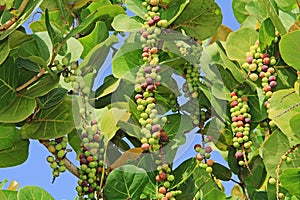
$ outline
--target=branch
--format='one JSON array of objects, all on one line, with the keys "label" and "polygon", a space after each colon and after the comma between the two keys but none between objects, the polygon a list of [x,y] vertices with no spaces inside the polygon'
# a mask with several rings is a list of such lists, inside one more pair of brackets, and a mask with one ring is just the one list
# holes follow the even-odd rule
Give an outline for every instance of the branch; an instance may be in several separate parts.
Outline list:
[{"label": "branch", "polygon": [[292,147],[287,151],[285,152],[280,159],[280,160],[275,171],[276,171],[276,199],[279,200],[279,196],[278,198],[279,192],[279,174],[280,168],[282,164],[283,160],[283,158],[282,157],[284,156],[286,156],[293,152],[296,148],[300,147],[300,143],[298,144],[297,144]]},{"label": "branch", "polygon": [[300,5],[298,0],[296,0],[296,3],[299,9],[300,9]]},{"label": "branch", "polygon": [[16,92],[18,92],[24,89],[37,80],[45,73],[45,68],[41,68],[39,73],[28,81],[22,85],[20,87],[16,88]]},{"label": "branch", "polygon": [[[4,24],[0,26],[0,33],[1,35],[2,31],[8,29],[10,27],[17,21],[18,17],[17,15],[14,15],[11,19]],[[26,7],[29,1],[30,0],[23,0],[22,3],[19,8],[17,12],[18,12],[18,16],[19,14],[20,16]]]},{"label": "branch", "polygon": [[[76,165],[75,165],[66,157],[65,157],[62,159],[65,163],[65,165],[68,170],[69,171],[75,176],[78,178],[79,178],[79,170]],[[47,148],[50,146],[49,141],[45,140],[40,140],[38,141],[42,144]]]}]

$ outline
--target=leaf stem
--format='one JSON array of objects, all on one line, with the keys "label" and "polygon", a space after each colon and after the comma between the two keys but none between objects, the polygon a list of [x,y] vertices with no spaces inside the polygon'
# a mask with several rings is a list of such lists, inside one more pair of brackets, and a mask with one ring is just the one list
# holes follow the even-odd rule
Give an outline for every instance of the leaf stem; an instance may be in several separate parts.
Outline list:
[{"label": "leaf stem", "polygon": [[22,85],[17,88],[16,87],[16,92],[18,92],[24,89],[37,80],[45,73],[45,68],[41,68],[39,73],[28,81]]},{"label": "leaf stem", "polygon": [[279,200],[279,175],[280,168],[282,164],[283,160],[283,156],[286,156],[293,152],[296,148],[300,147],[300,143],[298,144],[297,144],[292,147],[282,155],[275,171],[276,171],[276,199]]},{"label": "leaf stem", "polygon": [[[78,178],[79,178],[79,170],[76,165],[75,165],[66,157],[65,156],[62,160],[65,162],[65,166],[68,170],[69,171],[75,176]],[[39,142],[45,146],[47,149],[50,145],[50,144],[48,140],[39,140]]]}]

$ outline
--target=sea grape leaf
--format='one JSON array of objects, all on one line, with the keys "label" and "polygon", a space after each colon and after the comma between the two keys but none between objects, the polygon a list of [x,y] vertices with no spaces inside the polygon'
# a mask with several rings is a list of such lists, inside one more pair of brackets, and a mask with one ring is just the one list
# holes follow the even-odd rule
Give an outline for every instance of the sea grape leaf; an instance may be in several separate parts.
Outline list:
[{"label": "sea grape leaf", "polygon": [[231,179],[232,175],[232,171],[226,167],[216,162],[214,162],[212,166],[213,170],[213,173],[216,178],[224,181],[229,181]]},{"label": "sea grape leaf", "polygon": [[57,104],[61,102],[67,93],[67,90],[63,88],[55,88],[45,95],[40,97],[38,103],[39,103],[39,107],[43,109],[49,108],[56,105]]},{"label": "sea grape leaf", "polygon": [[16,89],[18,81],[17,79],[18,73],[18,69],[15,65],[12,58],[10,56],[0,67],[0,94],[1,98],[0,105],[0,112],[9,106],[9,105],[16,97],[15,89]]},{"label": "sea grape leaf", "polygon": [[0,164],[0,168],[4,168],[14,166],[19,165],[23,163],[27,160],[28,156],[28,154],[29,140],[25,139],[22,139],[18,132],[16,135],[16,137],[14,143],[10,148],[5,148],[7,149],[0,150],[0,160],[1,160]]},{"label": "sea grape leaf", "polygon": [[259,40],[260,48],[262,49],[266,49],[264,48],[269,47],[272,43],[276,35],[275,34],[275,28],[270,18],[266,18],[268,19],[265,19],[261,26],[259,30]]},{"label": "sea grape leaf", "polygon": [[15,123],[20,122],[24,120],[31,115],[34,110],[35,106],[36,108],[36,103],[34,99],[29,98],[20,96],[17,96],[16,98],[9,103],[7,108],[3,110],[0,111],[0,122],[9,123]]},{"label": "sea grape leaf", "polygon": [[239,23],[243,23],[249,15],[248,11],[246,10],[246,6],[248,2],[248,0],[233,0],[232,3],[233,12],[235,17]]},{"label": "sea grape leaf", "polygon": [[278,15],[274,6],[270,0],[250,0],[246,6],[246,10],[252,15],[256,16],[256,17],[259,21],[261,23],[267,18],[269,17],[273,23],[278,32],[282,35],[286,33],[287,32],[281,20]]},{"label": "sea grape leaf", "polygon": [[117,78],[125,78],[123,79],[129,80],[133,82],[135,81],[135,73],[138,69],[140,65],[139,59],[140,61],[142,51],[141,46],[139,43],[125,43],[116,53],[113,58],[112,67],[112,71],[113,75]]},{"label": "sea grape leaf", "polygon": [[73,116],[72,109],[72,104],[71,99],[66,98],[58,104],[52,107],[46,109],[42,109],[37,113],[35,117],[31,122],[26,124],[22,127],[21,132],[23,138],[38,139],[47,139],[60,137],[65,135],[71,132],[75,128]]},{"label": "sea grape leaf", "polygon": [[32,199],[49,200],[54,200],[54,198],[45,190],[39,187],[35,186],[25,186],[20,189],[17,196],[18,198],[18,200],[25,199]]},{"label": "sea grape leaf", "polygon": [[112,171],[107,178],[106,183],[106,187],[105,185],[104,192],[105,196],[109,199],[139,199],[141,194],[143,191],[143,189],[149,180],[146,171],[133,165],[124,165]]},{"label": "sea grape leaf", "polygon": [[242,28],[235,32],[233,32],[229,34],[225,48],[229,59],[238,61],[241,65],[245,60],[246,58],[245,53],[249,51],[250,47],[254,45],[258,38],[258,34],[255,30],[248,28]]},{"label": "sea grape leaf", "polygon": [[280,182],[282,186],[283,187],[289,191],[292,195],[295,195],[300,196],[300,169],[294,168],[288,168],[283,171],[280,177]]},{"label": "sea grape leaf", "polygon": [[283,59],[286,63],[294,68],[298,71],[300,71],[300,44],[294,42],[300,38],[300,30],[297,31],[294,31],[282,36],[282,37],[279,44],[279,48],[281,55]]},{"label": "sea grape leaf", "polygon": [[142,2],[139,0],[126,0],[126,7],[131,11],[138,16],[143,19],[145,19],[145,15],[147,12],[147,11],[146,7],[142,6]]},{"label": "sea grape leaf", "polygon": [[91,49],[92,49],[98,44],[102,42],[106,39],[108,38],[108,31],[105,23],[101,21],[97,21],[99,22],[96,22],[95,26],[91,33],[86,36],[82,37],[78,39],[82,45],[84,49],[81,56],[83,58],[89,53]]},{"label": "sea grape leaf", "polygon": [[142,24],[129,16],[124,14],[120,14],[115,17],[112,23],[112,27],[117,31],[128,32],[137,32],[141,30],[142,28]]},{"label": "sea grape leaf", "polygon": [[111,46],[118,41],[116,37],[116,36],[113,35],[111,36],[101,43],[97,45],[87,54],[82,62],[79,67],[80,68],[83,70],[84,74],[86,74],[92,72],[93,72],[93,68],[97,70],[102,67],[102,66],[106,59],[109,52]]},{"label": "sea grape leaf", "polygon": [[126,109],[111,108],[111,109],[106,111],[103,115],[99,122],[102,133],[105,137],[106,142],[107,142],[113,138],[116,133],[116,132],[120,127],[117,126],[117,124],[119,120],[123,121],[127,121],[129,119],[130,115],[130,113],[128,113]]},{"label": "sea grape leaf", "polygon": [[14,143],[15,142],[16,134],[16,126],[13,124],[0,124],[0,151],[4,149],[10,148]]},{"label": "sea grape leaf", "polygon": [[222,21],[222,14],[218,4],[215,3],[214,0],[191,0],[189,4],[185,8],[178,18],[174,22],[173,29],[178,30],[183,29],[189,36],[194,37],[200,40],[203,40],[215,34]]},{"label": "sea grape leaf", "polygon": [[[264,144],[262,153],[262,157],[264,161],[265,166],[268,173],[272,177],[276,177],[276,173],[275,171],[282,155],[287,151],[290,149],[290,144],[288,139],[286,135],[284,135],[281,131],[277,130],[272,133]],[[281,166],[282,171],[286,168],[286,164],[284,162]]]},{"label": "sea grape leaf", "polygon": [[300,97],[295,93],[294,92],[294,88],[289,89],[281,90],[280,90],[273,93],[273,94],[270,100],[270,107],[269,118],[273,120],[276,125],[281,129],[281,131],[291,139],[298,140],[300,139],[300,135],[296,131],[295,133],[290,125],[290,122],[293,117],[300,114],[300,105],[299,107]]}]

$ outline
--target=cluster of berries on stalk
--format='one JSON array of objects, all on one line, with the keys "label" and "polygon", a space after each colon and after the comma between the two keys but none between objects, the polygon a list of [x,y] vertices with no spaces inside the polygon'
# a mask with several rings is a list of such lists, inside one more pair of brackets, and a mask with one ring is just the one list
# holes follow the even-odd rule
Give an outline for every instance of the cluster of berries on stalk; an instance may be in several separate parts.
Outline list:
[{"label": "cluster of berries on stalk", "polygon": [[53,178],[53,182],[57,176],[58,177],[61,172],[65,172],[66,170],[64,159],[68,150],[66,149],[67,147],[68,138],[65,136],[63,137],[57,138],[49,141],[48,151],[52,153],[53,155],[54,156],[49,156],[47,157],[47,161],[48,161],[52,170]]},{"label": "cluster of berries on stalk", "polygon": [[[276,58],[274,56],[270,56],[270,54],[267,50],[263,51],[259,46],[259,41],[257,41],[254,45],[250,47],[250,51],[246,53],[246,62],[242,64],[242,67],[249,71],[250,71],[249,79],[254,82],[259,82],[263,90],[263,92],[266,98],[264,104],[267,110],[269,113],[270,103],[269,101],[272,96],[272,95],[276,88],[277,84],[277,75],[276,71],[275,66],[277,62]],[[273,121],[272,120],[268,120],[268,124],[271,129],[273,129],[276,127]],[[278,36],[277,35],[273,42],[274,46],[279,41]]]},{"label": "cluster of berries on stalk", "polygon": [[211,158],[210,160],[212,150],[211,145],[210,147],[207,143],[212,141],[213,139],[213,137],[211,136],[206,136],[203,141],[201,146],[201,144],[195,144],[194,146],[194,150],[195,150],[197,154],[196,155],[196,159],[197,159],[199,163],[199,167],[204,169],[207,171],[205,172],[211,173],[213,172],[213,168],[212,167],[214,163],[214,162]]},{"label": "cluster of berries on stalk", "polygon": [[159,74],[161,71],[161,67],[159,64],[159,48],[158,48],[160,41],[158,36],[162,33],[162,28],[166,28],[168,25],[168,21],[164,19],[160,19],[159,6],[160,0],[147,0],[141,4],[148,9],[148,13],[144,15],[146,20],[140,33],[140,40],[142,44],[143,52],[141,56],[142,61],[144,62],[139,69],[136,75],[135,90],[136,94],[135,99],[137,105],[137,109],[140,113],[139,124],[140,122],[142,136],[141,141],[143,150],[155,153],[158,156],[155,162],[158,166],[158,170],[159,174],[156,179],[159,187],[158,189],[157,198],[163,200],[172,199],[170,200],[175,200],[175,196],[181,192],[179,191],[171,191],[170,186],[170,182],[174,180],[174,176],[170,174],[171,170],[168,164],[164,162],[164,153],[162,148],[169,140],[169,136],[163,128],[168,119],[164,116],[159,118],[159,112],[157,109],[155,95],[157,87],[161,85],[161,77]]},{"label": "cluster of berries on stalk", "polygon": [[78,185],[76,188],[79,196],[87,196],[87,199],[94,199],[95,195],[95,191],[100,191],[100,181],[101,175],[105,172],[104,165],[104,151],[103,137],[101,133],[98,128],[97,121],[93,119],[90,123],[85,126],[85,131],[82,131],[81,135],[82,137],[82,143],[81,154],[79,155],[80,163],[79,176]]},{"label": "cluster of berries on stalk", "polygon": [[231,98],[231,102],[230,103],[231,107],[230,110],[232,119],[230,120],[232,121],[231,126],[234,136],[232,140],[233,144],[233,145],[236,149],[235,157],[238,159],[238,163],[241,167],[245,165],[246,157],[246,152],[249,151],[252,144],[252,142],[249,137],[250,132],[251,116],[249,113],[250,109],[248,105],[248,100],[247,96],[243,95],[241,91],[234,91],[230,93]]}]

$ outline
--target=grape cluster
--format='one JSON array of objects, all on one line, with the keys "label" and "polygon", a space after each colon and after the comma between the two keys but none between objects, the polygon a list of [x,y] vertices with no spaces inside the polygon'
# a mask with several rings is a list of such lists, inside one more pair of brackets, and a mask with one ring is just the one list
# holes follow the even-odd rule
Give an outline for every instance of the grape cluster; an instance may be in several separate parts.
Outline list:
[{"label": "grape cluster", "polygon": [[69,57],[68,59],[68,56],[66,56],[61,59],[61,63],[59,60],[55,60],[53,64],[56,68],[57,72],[58,70],[64,78],[64,82],[67,83],[74,82],[76,81],[77,69],[78,67],[76,62],[72,62],[71,64]]},{"label": "grape cluster", "polygon": [[59,176],[60,172],[65,172],[66,170],[65,164],[64,160],[63,160],[66,155],[67,148],[67,144],[68,140],[66,136],[58,138],[49,141],[48,151],[50,152],[55,156],[49,156],[47,157],[47,161],[48,161],[52,170],[53,178],[53,182],[55,179],[55,178]]},{"label": "grape cluster", "polygon": [[[202,50],[203,50],[201,45],[196,45],[194,40],[189,42],[193,44],[189,44],[188,42],[180,41],[175,41],[177,47],[182,55],[183,56],[189,61],[185,63],[183,76],[186,80],[186,81],[183,86],[183,93],[184,91],[186,97],[190,97],[190,99],[188,107],[188,111],[190,115],[192,121],[195,126],[198,126],[202,118],[204,122],[204,114],[199,108],[198,96],[201,89],[201,85],[202,83],[200,79],[200,61]],[[202,114],[201,116],[199,115]]]},{"label": "grape cluster", "polygon": [[251,122],[251,116],[249,113],[250,109],[248,105],[248,100],[247,96],[243,95],[242,91],[234,91],[230,93],[231,99],[230,106],[231,104],[230,113],[231,111],[232,123],[231,125],[234,136],[232,140],[233,141],[233,145],[237,150],[235,156],[238,160],[238,164],[241,166],[245,166],[245,162],[244,153],[248,150],[249,150],[252,144],[252,142],[249,137],[250,126]]},{"label": "grape cluster", "polygon": [[[249,77],[251,81],[256,82],[260,82],[261,86],[262,86],[263,92],[266,98],[264,105],[267,109],[267,113],[269,110],[270,105],[269,100],[272,96],[273,93],[276,88],[277,84],[277,75],[276,70],[274,66],[276,65],[277,61],[275,57],[270,55],[267,50],[262,51],[260,47],[259,46],[259,41],[257,41],[254,45],[250,47],[250,51],[246,53],[246,62],[242,64],[242,67],[247,70],[251,72],[250,73]],[[269,120],[269,126],[272,130],[275,126],[274,122]],[[279,41],[278,36],[276,36],[273,42],[274,46]]]},{"label": "grape cluster", "polygon": [[103,141],[103,136],[99,130],[98,125],[96,120],[92,120],[90,123],[85,125],[85,130],[81,132],[82,141],[81,152],[79,156],[80,162],[79,176],[78,185],[76,188],[79,196],[87,196],[87,199],[94,199],[96,191],[100,191],[100,179],[102,174],[105,170],[104,161],[104,153],[105,153]]},{"label": "grape cluster", "polygon": [[205,143],[211,142],[213,140],[212,136],[207,136],[206,138],[205,136],[203,143],[202,141],[202,145],[200,144],[195,144],[194,146],[194,150],[195,150],[197,154],[196,155],[196,159],[197,159],[199,163],[199,167],[205,169],[207,173],[212,173],[213,171],[212,164],[213,166],[214,161],[210,159],[212,150],[211,146]]}]

